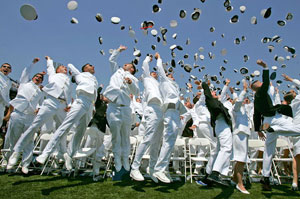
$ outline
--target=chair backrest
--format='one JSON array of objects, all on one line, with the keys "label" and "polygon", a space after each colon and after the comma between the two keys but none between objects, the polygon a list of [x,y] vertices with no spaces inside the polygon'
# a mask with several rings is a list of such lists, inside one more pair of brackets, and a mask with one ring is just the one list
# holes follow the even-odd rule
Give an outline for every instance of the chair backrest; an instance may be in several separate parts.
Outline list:
[{"label": "chair backrest", "polygon": [[185,140],[180,138],[177,138],[175,144],[175,146],[185,146]]},{"label": "chair backrest", "polygon": [[49,134],[47,133],[45,133],[40,136],[40,140],[49,141],[53,135],[53,133]]},{"label": "chair backrest", "polygon": [[251,148],[257,148],[264,147],[265,143],[264,141],[257,139],[249,139],[248,142],[248,147]]},{"label": "chair backrest", "polygon": [[280,138],[278,138],[276,142],[276,147],[279,147],[277,148],[282,147],[289,147],[289,144],[287,140]]},{"label": "chair backrest", "polygon": [[189,139],[189,140],[188,144],[194,146],[210,146],[210,141],[206,138],[193,138]]}]

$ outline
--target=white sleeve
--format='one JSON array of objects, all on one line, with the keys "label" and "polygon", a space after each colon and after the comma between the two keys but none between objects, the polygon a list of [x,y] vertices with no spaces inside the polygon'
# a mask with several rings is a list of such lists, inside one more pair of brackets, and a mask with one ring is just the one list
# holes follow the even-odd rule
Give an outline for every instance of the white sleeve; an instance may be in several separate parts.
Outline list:
[{"label": "white sleeve", "polygon": [[24,70],[22,72],[20,79],[20,84],[22,83],[26,83],[30,81],[30,76],[32,69],[34,65],[33,63],[28,67],[24,68]]},{"label": "white sleeve", "polygon": [[72,74],[72,75],[76,76],[80,74],[80,72],[73,64],[69,64],[67,65]]},{"label": "white sleeve", "polygon": [[225,101],[226,103],[226,94],[228,87],[229,86],[224,85],[224,86],[221,93],[220,98],[220,102],[224,103]]},{"label": "white sleeve", "polygon": [[143,69],[143,73],[144,77],[150,77],[150,71],[149,66],[150,58],[148,55],[143,62],[142,69]]},{"label": "white sleeve", "polygon": [[158,60],[157,58],[157,68],[158,74],[162,79],[167,80],[167,76],[166,75],[163,67],[162,60],[160,57]]},{"label": "white sleeve", "polygon": [[118,69],[119,68],[117,63],[117,59],[120,53],[118,50],[113,50],[112,54],[109,59],[111,69],[112,73],[112,74],[116,72]]}]

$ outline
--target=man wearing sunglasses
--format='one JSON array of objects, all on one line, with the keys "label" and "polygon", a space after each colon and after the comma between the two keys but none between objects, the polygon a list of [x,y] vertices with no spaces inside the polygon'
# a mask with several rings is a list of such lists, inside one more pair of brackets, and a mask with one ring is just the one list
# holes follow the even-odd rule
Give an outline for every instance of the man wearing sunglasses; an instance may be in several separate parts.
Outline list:
[{"label": "man wearing sunglasses", "polygon": [[8,108],[10,99],[9,96],[9,92],[12,84],[9,78],[8,79],[8,74],[12,71],[11,66],[10,64],[6,63],[5,63],[1,65],[0,70],[0,126],[2,126],[3,119],[4,115],[5,107],[6,105]]},{"label": "man wearing sunglasses", "polygon": [[[20,80],[20,84],[17,95],[10,103],[9,111],[7,115],[10,121],[7,132],[5,142],[5,148],[9,148],[11,150],[5,155],[8,157],[10,156],[16,143],[23,132],[25,132],[32,122],[38,111],[37,106],[42,103],[44,94],[41,90],[41,84],[44,78],[45,72],[38,73],[33,76],[30,81],[30,75],[33,67],[40,59],[35,57],[31,65],[23,70]],[[32,139],[31,142],[24,147],[22,166],[22,172],[26,174],[28,173],[28,167],[31,161],[32,157],[32,151],[34,147],[34,143]],[[4,166],[5,162],[1,165]]]},{"label": "man wearing sunglasses", "polygon": [[[34,133],[48,120],[53,117],[57,124],[60,125],[66,116],[66,112],[71,108],[68,106],[71,102],[71,82],[69,77],[67,74],[67,67],[61,65],[54,69],[53,61],[50,57],[46,56],[47,64],[48,84],[42,89],[47,96],[39,110],[39,111],[32,123],[19,139],[14,148],[14,151],[9,159],[9,162],[6,169],[12,169],[17,162],[20,156],[20,154],[26,147],[34,138]],[[61,143],[59,151],[59,155],[66,152],[66,135]]]}]

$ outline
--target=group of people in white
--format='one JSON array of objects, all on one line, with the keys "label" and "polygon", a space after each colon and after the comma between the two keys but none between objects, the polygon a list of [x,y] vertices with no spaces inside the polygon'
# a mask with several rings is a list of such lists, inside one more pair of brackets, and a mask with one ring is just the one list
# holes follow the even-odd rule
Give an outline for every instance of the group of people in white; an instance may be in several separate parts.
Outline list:
[{"label": "group of people in white", "polygon": [[[146,169],[148,174],[154,182],[172,183],[169,170],[170,160],[173,153],[176,140],[182,136],[182,132],[188,120],[192,119],[193,123],[190,128],[194,133],[193,137],[209,139],[211,148],[210,156],[205,168],[203,184],[217,183],[228,186],[221,176],[228,176],[232,159],[234,163],[232,181],[242,193],[249,194],[243,183],[243,174],[245,166],[249,161],[248,139],[256,137],[266,141],[263,151],[263,177],[261,181],[264,190],[271,190],[269,177],[278,136],[292,136],[294,159],[293,182],[292,186],[295,191],[298,186],[298,174],[300,170],[300,108],[300,95],[293,90],[286,92],[282,101],[277,88],[270,84],[268,67],[261,59],[256,62],[263,68],[262,81],[252,81],[242,80],[242,91],[238,94],[229,86],[230,80],[226,79],[225,84],[220,93],[208,79],[194,81],[198,91],[194,94],[193,99],[183,97],[180,89],[172,74],[165,69],[160,54],[147,55],[142,64],[142,75],[140,79],[144,89],[140,97],[139,80],[134,76],[137,70],[135,65],[131,62],[119,67],[117,61],[119,54],[128,48],[121,45],[118,49],[114,50],[109,59],[112,74],[108,86],[104,89],[102,99],[107,105],[107,109],[104,115],[107,119],[106,132],[110,132],[96,151],[97,155],[93,163],[93,173],[98,176],[101,161],[107,150],[111,147],[116,173],[123,168],[130,173],[130,177],[137,181],[145,181],[141,169],[144,155],[148,154],[150,158]],[[36,73],[31,79],[31,72],[39,59],[35,58],[30,66],[24,69],[21,76],[17,95],[13,100],[8,99],[11,82],[7,76],[12,70],[11,65],[7,63],[2,64],[0,71],[0,122],[8,120],[8,126],[5,138],[2,166],[9,170],[14,169],[22,156],[22,172],[28,174],[29,166],[33,160],[33,152],[37,131],[41,134],[52,132],[51,139],[46,143],[41,143],[41,152],[34,161],[44,165],[53,152],[57,152],[57,158],[65,162],[65,168],[70,171],[73,167],[73,157],[82,145],[82,140],[96,109],[94,105],[100,94],[98,90],[98,81],[94,75],[95,71],[94,66],[90,64],[85,64],[80,71],[71,64],[54,67],[52,59],[46,55],[47,67],[47,72]],[[130,157],[131,151],[130,138],[134,135],[138,135],[140,139],[130,166]],[[293,82],[296,86],[300,86],[300,81],[283,74],[284,80]],[[72,99],[72,77],[76,84],[76,98]],[[194,173],[199,173],[204,164],[198,162],[195,167]],[[198,156],[204,155],[206,149],[198,148]],[[155,70],[151,70],[149,65],[156,58]],[[42,87],[43,79],[48,74],[48,84]],[[174,165],[175,172],[180,173],[179,165]],[[99,131],[96,124],[91,126]],[[67,139],[68,134],[72,135],[71,139]],[[254,92],[254,99],[249,96]],[[190,82],[187,87],[193,88]],[[5,115],[5,107],[9,108]],[[138,115],[140,120],[134,118]]]}]

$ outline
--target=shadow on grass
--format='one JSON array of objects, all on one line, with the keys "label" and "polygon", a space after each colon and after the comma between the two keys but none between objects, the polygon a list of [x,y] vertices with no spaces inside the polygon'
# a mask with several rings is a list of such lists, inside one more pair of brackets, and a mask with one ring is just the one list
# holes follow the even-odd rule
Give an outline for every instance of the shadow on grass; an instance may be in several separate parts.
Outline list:
[{"label": "shadow on grass", "polygon": [[74,178],[72,177],[68,178],[61,176],[58,176],[54,177],[41,179],[25,180],[21,180],[13,183],[12,185],[19,185],[29,183],[44,183],[53,182],[57,181],[66,180],[69,182],[79,181],[78,183],[74,184],[69,184],[62,186],[59,182],[59,185],[44,189],[41,189],[41,194],[44,195],[50,195],[52,192],[63,189],[74,187],[96,183],[102,182],[104,180],[97,181],[99,182],[94,182],[92,178],[90,177],[78,177]]},{"label": "shadow on grass", "polygon": [[[273,191],[268,192],[264,191],[262,191],[262,195],[263,195],[267,198],[271,198],[277,196],[279,196],[283,198],[288,197],[298,197],[299,199],[300,195],[299,191],[293,191],[291,190],[291,186],[289,185],[281,185],[279,186],[272,186]],[[282,193],[276,192],[275,193],[275,189],[277,191],[283,192]]]},{"label": "shadow on grass", "polygon": [[216,199],[221,199],[225,198],[223,199],[231,198],[231,196],[234,192],[234,188],[230,186],[229,187],[219,186],[217,187],[220,187],[222,190],[222,192],[213,198]]},{"label": "shadow on grass", "polygon": [[124,187],[131,186],[132,189],[139,192],[146,192],[145,189],[158,187],[154,190],[164,193],[170,193],[169,189],[170,190],[174,190],[177,191],[180,187],[184,185],[185,183],[184,181],[169,183],[171,184],[160,183],[156,183],[151,180],[146,180],[141,182],[130,180],[132,179],[127,179],[120,182],[116,182],[113,186],[117,186]]}]

